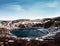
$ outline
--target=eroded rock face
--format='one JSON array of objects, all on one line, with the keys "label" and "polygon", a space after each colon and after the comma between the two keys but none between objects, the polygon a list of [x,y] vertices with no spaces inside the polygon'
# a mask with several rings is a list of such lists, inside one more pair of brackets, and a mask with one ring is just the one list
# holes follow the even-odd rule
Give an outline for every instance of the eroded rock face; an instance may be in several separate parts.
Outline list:
[{"label": "eroded rock face", "polygon": [[[49,19],[51,18],[47,18],[45,19],[41,19],[43,20],[37,19],[33,20],[27,19],[21,19],[10,21],[1,21],[0,19],[0,28],[6,28],[10,30],[12,29],[25,28],[30,28],[43,27],[44,25],[44,28],[48,28],[52,26],[54,24],[55,20],[54,18]],[[59,19],[58,17],[57,19]],[[57,21],[57,20],[56,19],[56,21]]]},{"label": "eroded rock face", "polygon": [[5,28],[0,28],[0,37],[7,37],[8,34],[9,36],[10,30]]},{"label": "eroded rock face", "polygon": [[32,27],[43,27],[43,24],[39,23],[37,24],[32,25]]},{"label": "eroded rock face", "polygon": [[56,42],[60,43],[60,32],[56,34],[55,37],[54,37]]},{"label": "eroded rock face", "polygon": [[50,22],[46,22],[44,25],[45,28],[48,28],[54,24],[54,21],[48,21]]},{"label": "eroded rock face", "polygon": [[[14,21],[0,21],[0,28],[7,28],[7,29],[18,29],[18,28],[32,28],[32,27],[39,27],[43,25],[37,23],[38,22],[38,20],[35,21],[35,20],[32,21],[32,20],[29,20],[29,19],[14,20]],[[35,23],[34,23],[35,22]],[[37,24],[36,23],[37,23]]]},{"label": "eroded rock face", "polygon": [[44,24],[40,24],[43,22],[35,22],[35,19],[34,21],[34,22],[33,22],[29,20],[30,21],[27,20],[25,21],[0,21],[0,28],[6,28],[11,30],[12,29],[25,28],[32,28],[43,27],[43,25],[46,27],[50,27],[47,25],[50,25],[51,26],[53,22],[48,22]]}]

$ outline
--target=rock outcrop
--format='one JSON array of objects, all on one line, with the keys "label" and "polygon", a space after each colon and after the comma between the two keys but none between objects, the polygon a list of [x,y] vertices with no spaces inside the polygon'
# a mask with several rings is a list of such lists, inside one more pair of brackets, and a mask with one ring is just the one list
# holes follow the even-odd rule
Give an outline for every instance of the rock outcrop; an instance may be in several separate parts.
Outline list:
[{"label": "rock outcrop", "polygon": [[[59,20],[58,22],[59,18],[60,17],[55,17],[57,18],[46,18],[41,20],[39,19],[32,20],[28,19],[21,19],[10,21],[1,21],[0,19],[0,28],[6,28],[10,30],[14,29],[25,28],[35,28],[39,27],[40,28],[41,27],[48,28],[55,25],[54,24],[54,23],[59,22],[60,22]],[[55,20],[56,20],[56,21],[55,22]]]}]

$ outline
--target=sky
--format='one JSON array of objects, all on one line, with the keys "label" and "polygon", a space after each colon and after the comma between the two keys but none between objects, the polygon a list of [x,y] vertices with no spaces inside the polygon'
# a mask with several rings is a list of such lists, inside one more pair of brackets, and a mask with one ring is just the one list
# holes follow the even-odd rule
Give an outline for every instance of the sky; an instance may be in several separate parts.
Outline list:
[{"label": "sky", "polygon": [[60,16],[60,0],[0,0],[0,20],[10,20],[23,19],[37,19],[48,18]]}]

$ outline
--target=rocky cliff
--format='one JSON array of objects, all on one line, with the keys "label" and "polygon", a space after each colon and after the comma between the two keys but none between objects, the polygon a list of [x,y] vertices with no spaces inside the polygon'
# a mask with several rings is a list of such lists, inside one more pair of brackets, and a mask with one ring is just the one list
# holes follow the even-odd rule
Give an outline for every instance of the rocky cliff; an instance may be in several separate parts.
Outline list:
[{"label": "rocky cliff", "polygon": [[[0,28],[6,28],[11,30],[12,29],[17,29],[20,28],[18,29],[23,28],[32,28],[33,27],[34,28],[39,27],[40,28],[41,27],[48,28],[54,25],[54,23],[58,22],[60,22],[59,19],[60,21],[60,18],[58,17],[54,18],[45,18],[41,20],[39,19],[32,20],[28,19],[21,19],[10,21],[1,21],[0,19]],[[57,25],[58,25],[58,24],[57,23]]]}]

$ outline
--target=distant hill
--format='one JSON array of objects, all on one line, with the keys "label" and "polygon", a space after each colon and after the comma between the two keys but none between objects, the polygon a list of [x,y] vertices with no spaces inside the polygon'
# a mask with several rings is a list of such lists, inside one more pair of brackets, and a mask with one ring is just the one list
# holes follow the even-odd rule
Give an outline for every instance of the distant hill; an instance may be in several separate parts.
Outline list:
[{"label": "distant hill", "polygon": [[60,21],[60,17],[56,17],[52,19],[55,21]]}]

